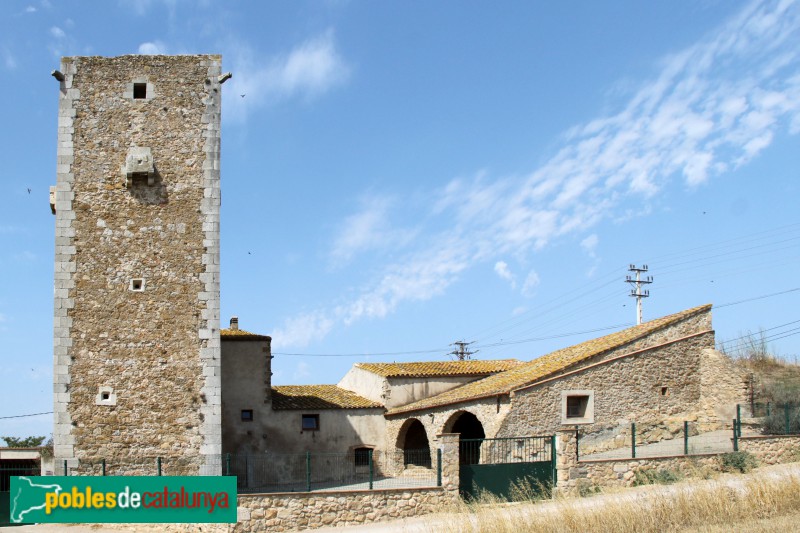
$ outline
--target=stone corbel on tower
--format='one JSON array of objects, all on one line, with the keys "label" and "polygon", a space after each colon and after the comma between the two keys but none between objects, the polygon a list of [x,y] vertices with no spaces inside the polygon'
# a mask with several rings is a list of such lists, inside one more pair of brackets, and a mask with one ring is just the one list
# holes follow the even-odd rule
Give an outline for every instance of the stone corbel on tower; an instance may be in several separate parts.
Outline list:
[{"label": "stone corbel on tower", "polygon": [[152,186],[155,181],[156,171],[150,147],[131,147],[128,152],[125,164],[122,170],[122,173],[125,180],[126,187],[131,188],[134,178],[147,178],[147,182],[148,186]]}]

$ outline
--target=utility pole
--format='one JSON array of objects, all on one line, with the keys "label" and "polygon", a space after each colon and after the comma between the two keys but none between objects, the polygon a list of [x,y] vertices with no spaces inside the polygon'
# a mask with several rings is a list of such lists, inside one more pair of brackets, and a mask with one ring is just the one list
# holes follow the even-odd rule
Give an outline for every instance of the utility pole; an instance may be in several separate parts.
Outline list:
[{"label": "utility pole", "polygon": [[635,272],[635,279],[630,276],[626,276],[626,282],[634,286],[635,288],[631,290],[630,296],[636,298],[637,325],[641,324],[643,320],[642,305],[642,299],[649,297],[649,290],[642,290],[641,287],[644,284],[649,284],[653,283],[653,277],[642,278],[641,274],[648,271],[648,266],[637,267],[632,264],[629,267],[629,272]]},{"label": "utility pole", "polygon": [[450,345],[455,347],[454,352],[450,352],[450,355],[454,355],[456,359],[460,361],[469,360],[474,353],[477,353],[477,349],[475,352],[469,351],[467,347],[475,342],[456,341]]}]

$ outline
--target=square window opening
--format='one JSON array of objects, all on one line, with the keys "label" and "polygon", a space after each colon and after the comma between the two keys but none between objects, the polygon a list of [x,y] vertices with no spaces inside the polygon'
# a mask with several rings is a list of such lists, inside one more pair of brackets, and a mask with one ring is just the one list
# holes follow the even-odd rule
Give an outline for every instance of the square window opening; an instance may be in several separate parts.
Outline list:
[{"label": "square window opening", "polygon": [[668,396],[668,387],[661,387],[661,395],[664,396]]},{"label": "square window opening", "polygon": [[144,279],[138,278],[136,279],[131,279],[130,284],[130,290],[136,292],[142,292],[144,289]]},{"label": "square window opening", "polygon": [[147,83],[133,83],[133,99],[147,99]]},{"label": "square window opening", "polygon": [[244,409],[246,410],[241,410],[241,420],[244,421],[253,421],[254,417],[252,409]]},{"label": "square window opening", "polygon": [[567,399],[567,406],[566,418],[585,418],[590,396],[569,396]]},{"label": "square window opening", "polygon": [[104,401],[106,401],[110,399],[110,392],[104,391],[102,392],[101,393],[101,399]]},{"label": "square window opening", "polygon": [[301,420],[301,429],[305,431],[312,431],[319,430],[319,414],[303,414]]}]

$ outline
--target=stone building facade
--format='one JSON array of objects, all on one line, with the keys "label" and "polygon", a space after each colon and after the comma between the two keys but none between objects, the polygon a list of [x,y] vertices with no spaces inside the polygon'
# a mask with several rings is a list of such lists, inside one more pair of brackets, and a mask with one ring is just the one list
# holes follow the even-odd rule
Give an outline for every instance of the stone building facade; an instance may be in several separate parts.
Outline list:
[{"label": "stone building facade", "polygon": [[56,220],[54,335],[55,428],[54,435],[56,462],[67,461],[71,469],[81,471],[100,458],[123,464],[158,456],[183,461],[182,472],[203,472],[203,457],[221,453],[221,421],[219,309],[220,107],[221,57],[217,55],[184,56],[67,57],[53,74],[59,81],[58,158],[54,205]]}]

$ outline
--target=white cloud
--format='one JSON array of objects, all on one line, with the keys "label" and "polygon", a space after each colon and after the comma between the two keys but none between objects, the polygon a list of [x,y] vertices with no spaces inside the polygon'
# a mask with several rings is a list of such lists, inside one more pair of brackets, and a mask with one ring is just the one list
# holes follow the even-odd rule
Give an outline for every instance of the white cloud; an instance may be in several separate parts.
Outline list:
[{"label": "white cloud", "polygon": [[158,41],[146,42],[139,45],[138,50],[138,54],[145,55],[163,55],[167,54],[167,49],[164,43],[157,40]]},{"label": "white cloud", "polygon": [[494,271],[500,278],[509,282],[512,288],[516,288],[516,282],[513,275],[510,270],[508,264],[504,261],[497,261],[494,266]]},{"label": "white cloud", "polygon": [[34,6],[30,5],[25,8],[25,12],[28,13],[35,13],[37,10],[38,9]]},{"label": "white cloud", "polygon": [[[480,170],[473,179],[458,178],[432,193],[426,212],[437,216],[437,229],[421,227],[418,248],[385,265],[377,280],[365,283],[349,301],[314,315],[326,328],[310,328],[317,334],[300,338],[304,342],[339,323],[345,326],[363,318],[383,318],[403,302],[425,300],[442,293],[470,266],[490,262],[501,277],[506,270],[498,258],[508,254],[526,255],[565,235],[585,233],[603,219],[619,221],[650,212],[648,200],[677,179],[692,189],[757,156],[770,145],[780,127],[792,133],[800,132],[800,48],[795,45],[800,28],[800,2],[752,3],[704,40],[662,60],[658,77],[640,85],[615,112],[577,125],[565,133],[552,156],[523,177],[492,178]],[[334,47],[331,31],[261,70],[251,68],[244,81],[262,89],[261,99],[313,91],[317,87],[328,88],[346,77],[347,69]],[[385,220],[378,212],[367,211],[344,222],[355,228],[352,241],[340,240],[341,250],[361,250],[371,245]],[[538,274],[531,270],[522,286],[523,294],[532,295],[540,282]],[[592,234],[580,243],[587,253],[594,255],[599,238]],[[270,87],[266,73],[278,78]],[[645,205],[632,210],[630,200]]]},{"label": "white cloud", "polygon": [[238,95],[228,107],[230,116],[237,121],[243,119],[247,108],[273,104],[279,101],[298,96],[308,98],[314,98],[347,81],[350,74],[350,68],[337,50],[333,29],[327,31],[298,45],[288,53],[264,59],[245,46],[233,47],[233,66],[234,77],[230,82],[233,94]]},{"label": "white cloud", "polygon": [[415,230],[392,228],[389,219],[389,213],[394,203],[390,198],[371,195],[363,197],[361,201],[362,209],[357,213],[346,218],[332,244],[331,257],[335,265],[339,266],[350,261],[357,254],[365,251],[377,249],[389,249],[396,250],[404,246],[414,238]]},{"label": "white cloud", "polygon": [[524,296],[531,297],[535,295],[537,287],[540,285],[540,278],[537,272],[533,270],[531,270],[524,281],[522,289],[522,293]]},{"label": "white cloud", "polygon": [[66,37],[66,33],[60,28],[56,26],[52,26],[49,31],[52,36],[58,39],[62,39]]},{"label": "white cloud", "polygon": [[306,346],[310,343],[324,338],[331,330],[334,324],[333,320],[321,313],[320,312],[301,314],[301,315],[287,319],[282,326],[273,331],[272,336],[274,340],[273,347],[280,348],[286,346]]}]

